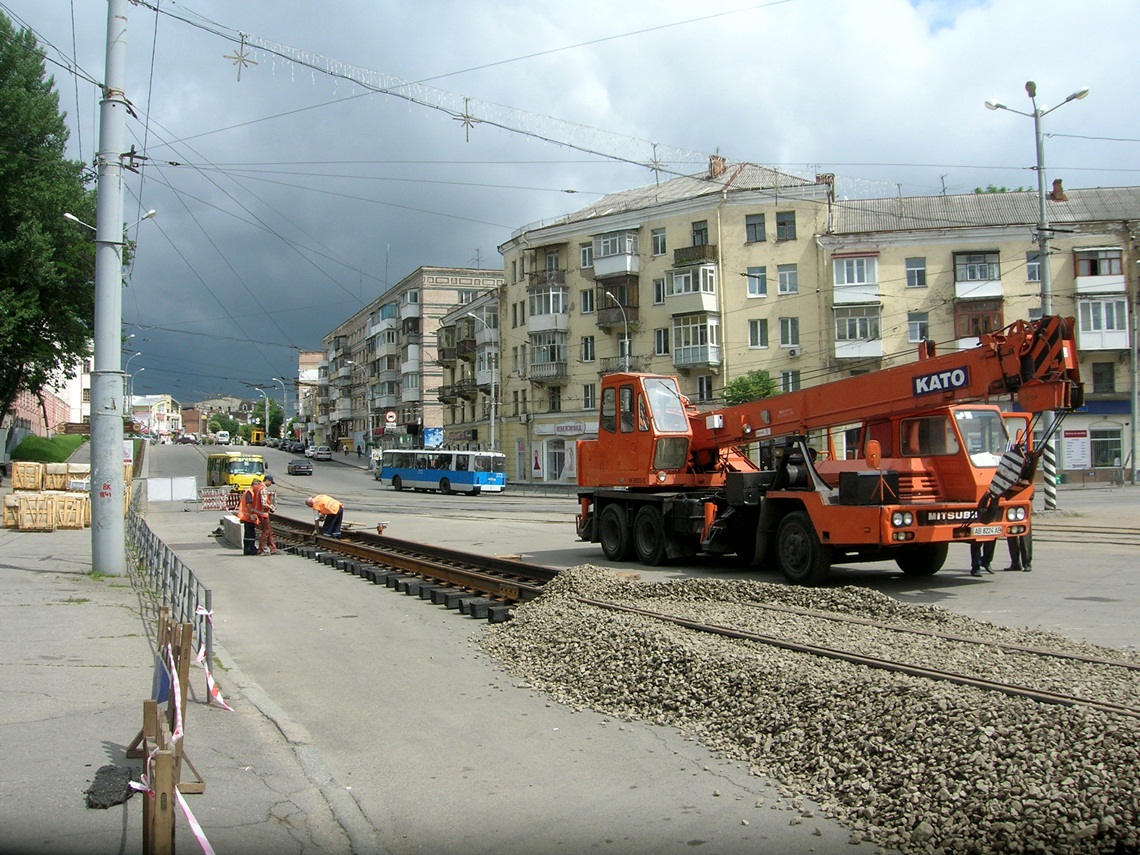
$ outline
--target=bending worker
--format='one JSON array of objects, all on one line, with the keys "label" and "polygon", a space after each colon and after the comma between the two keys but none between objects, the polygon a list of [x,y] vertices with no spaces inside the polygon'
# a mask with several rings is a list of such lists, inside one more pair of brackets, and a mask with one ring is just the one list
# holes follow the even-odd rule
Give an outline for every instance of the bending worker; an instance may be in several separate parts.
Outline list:
[{"label": "bending worker", "polygon": [[[327,495],[321,494],[306,499],[306,505],[314,510],[317,515],[315,523],[315,529],[319,528],[322,535],[334,538],[340,538],[344,511],[344,507],[342,503]],[[323,525],[320,523],[323,517]]]}]

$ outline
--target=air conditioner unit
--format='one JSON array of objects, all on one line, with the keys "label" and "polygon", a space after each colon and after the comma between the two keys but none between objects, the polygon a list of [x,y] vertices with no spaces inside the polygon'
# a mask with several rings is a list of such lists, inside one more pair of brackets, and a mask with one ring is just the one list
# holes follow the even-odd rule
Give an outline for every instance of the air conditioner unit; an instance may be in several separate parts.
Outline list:
[{"label": "air conditioner unit", "polygon": [[800,354],[800,347],[792,347],[788,349],[787,353],[789,357],[794,358],[798,357]]},{"label": "air conditioner unit", "polygon": [[524,425],[529,423],[530,418],[529,414],[524,413],[519,415],[519,423]]}]

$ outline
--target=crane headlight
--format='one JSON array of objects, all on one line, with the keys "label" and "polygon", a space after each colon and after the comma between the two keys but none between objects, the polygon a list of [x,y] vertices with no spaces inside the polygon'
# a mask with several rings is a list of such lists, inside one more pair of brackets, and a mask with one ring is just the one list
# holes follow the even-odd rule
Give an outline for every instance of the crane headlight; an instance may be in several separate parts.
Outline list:
[{"label": "crane headlight", "polygon": [[656,479],[659,484],[664,484],[667,478],[667,473],[664,471],[658,471],[656,475]]},{"label": "crane headlight", "polygon": [[894,511],[891,519],[893,527],[903,527],[913,525],[914,521],[913,513],[908,511]]},{"label": "crane headlight", "polygon": [[1006,519],[1009,521],[1020,521],[1025,519],[1027,514],[1026,509],[1022,506],[1007,507],[1006,514]]}]

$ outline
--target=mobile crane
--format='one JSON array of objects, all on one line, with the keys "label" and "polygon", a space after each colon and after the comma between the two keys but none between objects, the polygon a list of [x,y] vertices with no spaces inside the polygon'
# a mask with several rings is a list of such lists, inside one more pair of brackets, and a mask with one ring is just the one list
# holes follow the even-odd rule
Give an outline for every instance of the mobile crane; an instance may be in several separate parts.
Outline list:
[{"label": "mobile crane", "polygon": [[[937,355],[933,342],[922,342],[915,362],[722,409],[701,412],[680,393],[675,376],[619,372],[603,377],[597,438],[577,442],[578,537],[599,544],[609,560],[637,559],[650,566],[685,555],[734,553],[751,566],[773,561],[791,583],[822,585],[833,564],[893,559],[906,575],[930,576],[943,567],[950,543],[992,540],[1029,533],[1033,472],[1040,451],[1031,451],[1032,425],[1026,415],[1052,410],[1062,415],[1084,403],[1072,319],[1048,315],[1036,322],[1018,321],[998,333],[981,335],[978,347]],[[1023,431],[1011,442],[1006,426],[1011,417],[989,401],[1015,395]],[[859,442],[843,459],[835,459],[831,431],[858,428]],[[820,454],[807,443],[810,432],[826,433],[828,449]],[[757,463],[745,451],[758,443]]]}]

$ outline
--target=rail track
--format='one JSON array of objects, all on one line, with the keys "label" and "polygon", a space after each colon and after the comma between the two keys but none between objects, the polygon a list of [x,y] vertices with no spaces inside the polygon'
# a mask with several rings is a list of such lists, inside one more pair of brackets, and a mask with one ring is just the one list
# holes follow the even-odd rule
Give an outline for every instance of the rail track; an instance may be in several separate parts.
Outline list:
[{"label": "rail track", "polygon": [[[914,676],[975,687],[1043,703],[1083,707],[1140,719],[1140,662],[1107,658],[1074,651],[1044,649],[1006,641],[966,636],[923,627],[900,625],[854,615],[757,602],[738,604],[736,626],[702,616],[702,607],[689,601],[670,610],[579,596],[581,603],[612,611],[631,613],[722,637],[766,645]],[[507,621],[514,605],[536,598],[559,571],[549,567],[404,541],[368,531],[346,531],[340,540],[313,534],[312,523],[274,516],[274,532],[288,552],[311,558],[367,580],[492,623]],[[1011,673],[1019,676],[1014,682],[1002,676]],[[1103,696],[1097,697],[1097,687],[1103,687]]]},{"label": "rail track", "polygon": [[1070,519],[1061,520],[1043,519],[1035,517],[1032,524],[1033,538],[1035,542],[1094,542],[1099,546],[1107,545],[1116,546],[1140,546],[1140,530],[1134,528],[1121,526],[1098,526],[1079,523]]},{"label": "rail track", "polygon": [[336,539],[314,534],[312,523],[273,515],[274,534],[286,551],[313,559],[401,592],[458,610],[463,614],[495,622],[507,620],[511,606],[537,597],[544,584],[558,574],[555,569],[505,558],[489,557],[392,538],[377,532],[345,530],[341,538]]}]

